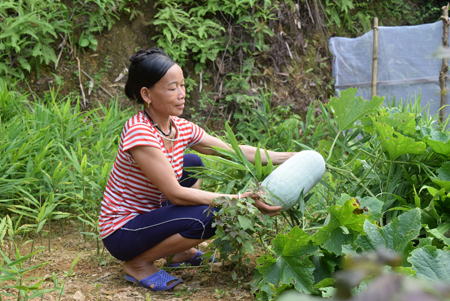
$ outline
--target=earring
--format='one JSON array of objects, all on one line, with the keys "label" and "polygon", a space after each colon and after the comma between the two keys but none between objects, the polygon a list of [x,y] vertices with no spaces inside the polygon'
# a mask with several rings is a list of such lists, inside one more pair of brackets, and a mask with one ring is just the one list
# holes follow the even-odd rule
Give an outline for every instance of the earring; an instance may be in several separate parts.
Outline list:
[{"label": "earring", "polygon": [[145,106],[144,104],[145,108],[149,108],[150,102],[145,102]]}]

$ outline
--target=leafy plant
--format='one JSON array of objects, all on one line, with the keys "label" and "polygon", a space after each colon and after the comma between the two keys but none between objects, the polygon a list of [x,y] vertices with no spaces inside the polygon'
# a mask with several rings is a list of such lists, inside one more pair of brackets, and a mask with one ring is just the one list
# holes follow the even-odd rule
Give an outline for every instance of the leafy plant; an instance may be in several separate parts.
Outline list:
[{"label": "leafy plant", "polygon": [[[119,2],[119,11],[124,12],[125,12],[130,15],[129,21],[139,16],[143,16],[143,12],[136,8],[136,7],[140,5],[140,1],[138,0],[123,0]],[[145,1],[146,4],[147,2],[147,0],[143,0]]]},{"label": "leafy plant", "polygon": [[[55,220],[75,216],[80,216],[79,222],[83,232],[98,239],[97,214],[112,165],[118,144],[118,136],[125,120],[131,116],[130,110],[122,110],[115,101],[107,107],[100,106],[97,110],[82,112],[76,98],[70,94],[63,97],[55,89],[37,99],[30,105],[25,95],[19,96],[10,86],[2,86],[0,90],[0,169],[2,176],[0,180],[0,210],[2,218],[0,220],[1,271],[0,280],[17,281],[13,286],[8,281],[8,294],[15,288],[19,290],[18,299],[34,298],[50,291],[41,288],[45,278],[36,278],[36,283],[32,283],[33,279],[24,278],[23,274],[35,268],[25,268],[18,264],[36,254],[34,244],[48,226],[48,245],[51,252],[50,224]],[[17,243],[24,237],[31,237],[31,255],[23,256],[18,253]],[[61,283],[57,276],[53,277],[54,289],[59,290],[60,298],[64,290],[64,279]],[[3,281],[2,288],[7,285]],[[82,215],[83,211],[89,214]]]},{"label": "leafy plant", "polygon": [[[0,17],[2,21],[0,25],[1,32],[0,37],[0,78],[12,78],[24,79],[26,75],[33,71],[39,75],[43,64],[57,63],[57,57],[54,50],[54,43],[62,36],[71,43],[76,40],[74,32],[81,28],[78,39],[78,46],[82,48],[90,47],[94,52],[97,48],[98,42],[94,34],[101,32],[106,28],[110,30],[112,26],[119,18],[119,12],[131,13],[130,19],[140,13],[136,8],[139,3],[134,0],[77,0],[69,5],[65,2],[60,0],[47,1],[43,0],[25,0],[21,1],[5,0],[0,3]],[[85,14],[89,16],[86,22]]]},{"label": "leafy plant", "polygon": [[248,109],[244,106],[241,110],[235,112],[234,117],[238,122],[236,126],[237,137],[242,138],[245,144],[251,144],[259,143],[260,147],[272,150],[289,151],[296,148],[295,140],[300,140],[299,128],[301,120],[298,115],[291,113],[290,108],[285,106],[278,106],[272,109],[272,93],[261,89],[259,97],[255,100],[259,102],[252,106],[247,105]]},{"label": "leafy plant", "polygon": [[[222,0],[218,2],[214,0],[204,0],[197,2],[186,0],[169,1],[161,0],[154,5],[161,7],[152,24],[157,26],[162,33],[154,37],[158,46],[162,48],[178,62],[182,65],[186,64],[188,54],[192,52],[195,63],[195,72],[198,74],[206,69],[206,63],[215,61],[221,51],[235,53],[240,47],[244,53],[252,53],[256,51],[267,51],[269,47],[265,39],[274,35],[273,31],[268,26],[268,21],[275,19],[274,11],[277,6],[269,1],[262,1],[258,3],[254,0],[234,1]],[[240,37],[234,37],[230,34],[226,37],[226,30],[222,25],[219,15],[225,19],[229,26],[236,26],[244,31],[254,43],[244,43]],[[239,44],[232,42],[240,40]]]},{"label": "leafy plant", "polygon": [[[93,34],[93,33],[100,32],[107,27],[109,31],[114,23],[119,19],[118,6],[114,0],[76,0],[75,12],[77,19],[86,14],[89,15],[89,22],[80,24],[83,30],[79,39],[78,44],[81,48],[88,47],[88,46],[95,51],[98,43]],[[121,2],[127,2],[122,0]],[[80,8],[77,8],[79,4]]]},{"label": "leafy plant", "polygon": [[5,0],[0,3],[0,17],[2,21],[0,25],[1,32],[0,37],[0,76],[11,76],[23,79],[25,75],[24,71],[31,72],[34,65],[37,72],[42,63],[48,64],[51,62],[56,63],[57,59],[56,55],[51,44],[57,39],[59,33],[69,33],[69,25],[65,20],[69,19],[67,7],[59,1],[52,1],[50,2],[42,0],[34,1],[23,1]]},{"label": "leafy plant", "polygon": [[[394,300],[398,299],[409,300],[415,299],[426,300],[447,300],[450,296],[448,292],[449,288],[449,284],[445,284],[441,282],[436,282],[437,279],[425,279],[428,281],[420,281],[407,276],[415,274],[408,268],[398,268],[401,257],[394,253],[379,249],[378,251],[354,256],[347,258],[344,262],[345,269],[337,273],[331,282],[335,283],[335,288],[329,289],[323,289],[327,297],[333,296],[332,300],[367,300],[369,301],[382,299],[385,300]],[[298,293],[298,292],[291,291],[281,295],[277,300],[286,301],[310,301],[319,300],[319,298]],[[361,291],[362,286],[367,289]]]},{"label": "leafy plant", "polygon": [[367,6],[364,2],[355,1],[351,0],[342,0],[334,1],[326,0],[325,3],[326,11],[330,18],[330,23],[334,25],[342,31],[342,28],[351,32],[355,32],[361,33],[362,28],[364,33],[369,30],[370,26],[371,16],[367,15],[370,11]]},{"label": "leafy plant", "polygon": [[81,48],[89,47],[90,48],[95,51],[97,50],[98,41],[97,41],[92,33],[90,33],[82,32],[82,34],[80,36],[78,43]]},{"label": "leafy plant", "polygon": [[[245,258],[243,253],[254,251],[233,238],[240,235],[253,243],[262,242],[259,254],[257,269],[252,287],[258,299],[269,300],[276,298],[281,292],[291,289],[311,294],[331,295],[333,282],[332,276],[343,266],[338,263],[345,258],[375,251],[380,247],[403,255],[402,268],[419,277],[436,274],[438,279],[445,280],[447,276],[444,271],[429,272],[437,268],[437,259],[447,263],[448,232],[450,228],[449,217],[445,210],[449,208],[447,192],[450,187],[447,162],[442,165],[442,159],[446,160],[447,139],[443,125],[433,128],[429,126],[433,123],[420,108],[421,103],[383,107],[383,98],[376,98],[369,102],[355,96],[355,89],[341,92],[340,98],[333,98],[327,107],[321,106],[326,131],[318,132],[319,136],[330,133],[332,137],[322,136],[322,140],[304,139],[309,142],[317,141],[316,145],[296,141],[295,144],[303,148],[317,148],[326,156],[328,173],[322,185],[314,190],[315,194],[300,201],[291,215],[275,221],[271,226],[273,230],[267,238],[252,229],[247,225],[256,225],[263,230],[265,221],[239,220],[240,212],[243,202],[239,200],[219,200],[223,205],[216,221],[218,236],[216,246],[235,254],[234,260]],[[256,179],[260,181],[272,168],[263,171],[257,157],[254,165],[247,161],[240,151],[236,138],[227,124],[227,136],[234,151],[216,150],[223,156],[216,159],[204,157],[215,171],[201,178],[214,179],[220,183],[217,191],[232,193],[246,191]],[[426,257],[427,267],[411,266],[411,262],[416,262]],[[256,212],[243,212],[247,218],[253,218]],[[306,124],[314,120],[310,115]],[[385,142],[393,138],[397,143]],[[226,166],[218,169],[218,163]]]},{"label": "leafy plant", "polygon": [[[42,266],[48,263],[48,262],[41,263],[30,267],[23,267],[23,262],[40,252],[41,250],[36,251],[24,256],[21,255],[17,246],[15,246],[15,259],[10,259],[5,253],[0,250],[0,254],[2,258],[0,262],[0,287],[7,289],[14,289],[18,291],[17,296],[17,300],[30,300],[42,296],[46,293],[60,289],[56,287],[48,289],[41,288],[45,280],[45,277],[38,277],[37,282],[33,284],[29,284],[29,282],[37,278],[25,278],[25,274]],[[2,290],[0,294],[9,297],[15,297],[14,294],[9,293]],[[5,281],[11,281],[16,282],[12,285],[1,285]]]},{"label": "leafy plant", "polygon": [[226,197],[214,200],[214,205],[220,207],[219,211],[214,213],[215,217],[214,225],[217,228],[216,233],[217,237],[214,241],[214,245],[221,251],[221,258],[228,258],[232,261],[237,263],[240,268],[250,263],[250,259],[247,254],[255,254],[255,248],[261,243],[263,247],[268,248],[268,241],[273,233],[273,229],[274,223],[272,219],[260,213],[258,209],[252,205],[253,201],[249,198],[236,199],[234,198],[230,200]]},{"label": "leafy plant", "polygon": [[162,34],[154,36],[153,39],[157,41],[157,45],[162,48],[176,61],[181,65],[186,64],[188,52],[193,52],[196,63],[195,69],[197,74],[204,68],[207,60],[214,61],[218,53],[221,49],[220,40],[209,38],[219,35],[220,31],[226,31],[222,26],[210,19],[204,19],[203,17],[206,13],[209,6],[200,10],[193,8],[188,12],[184,11],[179,3],[172,1],[161,1],[155,4],[163,6],[155,16],[155,19],[152,24],[162,28]]}]

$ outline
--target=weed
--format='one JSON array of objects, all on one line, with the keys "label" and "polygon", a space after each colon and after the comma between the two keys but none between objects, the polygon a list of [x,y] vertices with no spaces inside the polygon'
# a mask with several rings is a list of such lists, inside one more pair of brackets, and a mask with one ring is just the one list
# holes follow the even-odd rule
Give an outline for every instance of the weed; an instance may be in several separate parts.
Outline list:
[{"label": "weed", "polygon": [[186,298],[196,292],[196,289],[191,289],[189,288],[185,285],[183,285],[180,290],[179,290],[175,292],[174,291],[174,295],[178,298]]},{"label": "weed", "polygon": [[229,297],[229,292],[225,289],[215,289],[215,293],[214,297],[218,299],[226,297]]}]

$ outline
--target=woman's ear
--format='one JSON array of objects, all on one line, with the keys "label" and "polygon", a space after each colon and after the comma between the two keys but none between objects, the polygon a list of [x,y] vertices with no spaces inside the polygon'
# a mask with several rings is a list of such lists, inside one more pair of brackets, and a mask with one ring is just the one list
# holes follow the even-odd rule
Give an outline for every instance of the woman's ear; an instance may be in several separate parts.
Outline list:
[{"label": "woman's ear", "polygon": [[142,87],[140,91],[142,99],[147,103],[151,103],[151,94],[149,89],[145,87]]}]

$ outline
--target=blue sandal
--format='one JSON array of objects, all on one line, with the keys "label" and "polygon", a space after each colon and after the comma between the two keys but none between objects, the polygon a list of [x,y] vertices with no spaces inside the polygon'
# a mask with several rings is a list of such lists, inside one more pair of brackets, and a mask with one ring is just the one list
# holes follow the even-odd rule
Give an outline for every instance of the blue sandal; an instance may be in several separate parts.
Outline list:
[{"label": "blue sandal", "polygon": [[[167,267],[175,267],[194,266],[201,266],[205,259],[203,256],[204,254],[202,251],[198,250],[198,252],[189,260],[184,262],[176,263],[165,263],[164,265]],[[214,262],[218,262],[219,261],[215,260],[213,256],[211,256],[208,261],[211,262],[214,260]]]},{"label": "blue sandal", "polygon": [[[154,291],[166,291],[171,289],[184,281],[168,274],[165,270],[161,270],[145,278],[140,281],[128,275],[125,275],[125,279],[130,282],[137,283],[142,287],[147,288]],[[175,282],[168,286],[167,285],[169,282],[175,280]],[[153,289],[150,285],[154,285]]]}]

